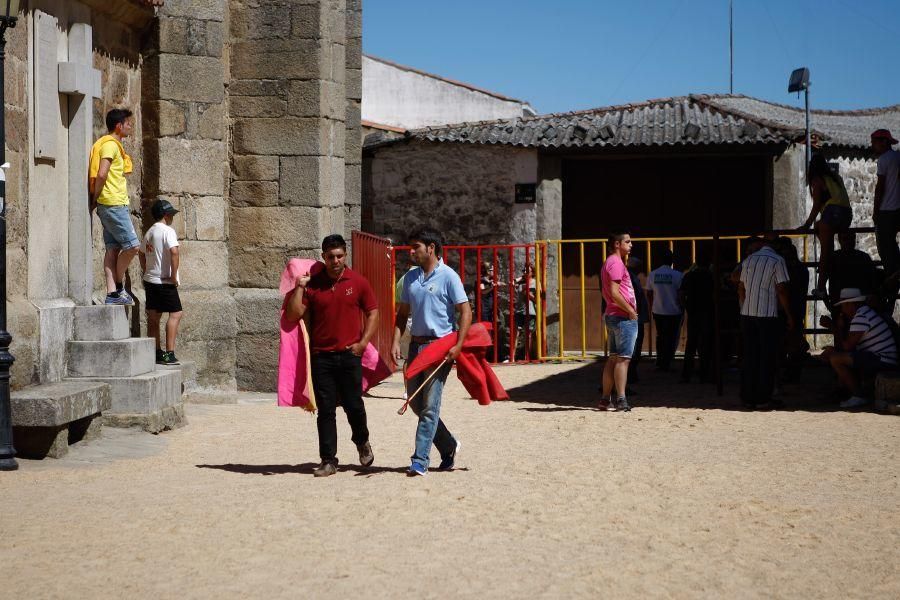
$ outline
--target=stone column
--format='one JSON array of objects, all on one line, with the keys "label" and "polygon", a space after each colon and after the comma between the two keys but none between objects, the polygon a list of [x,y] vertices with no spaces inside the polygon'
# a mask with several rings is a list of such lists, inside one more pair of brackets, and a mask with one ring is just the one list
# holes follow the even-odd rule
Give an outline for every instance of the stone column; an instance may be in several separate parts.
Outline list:
[{"label": "stone column", "polygon": [[226,69],[223,57],[227,0],[167,0],[155,23],[144,65],[144,171],[142,204],[144,209],[145,226],[152,222],[148,208],[158,198],[166,198],[181,211],[174,221],[181,241],[180,292],[185,311],[178,342],[178,358],[196,360],[199,384],[204,387],[232,389],[234,385],[236,318],[235,302],[228,288],[227,206],[226,202],[227,158],[224,102]]},{"label": "stone column", "polygon": [[[538,181],[536,195],[536,224],[537,238],[541,240],[561,238],[562,208],[562,167],[561,158],[554,156],[538,155]],[[547,275],[545,288],[546,300],[546,342],[548,355],[556,355],[559,351],[559,290],[557,273],[559,256],[558,258],[556,246],[550,245],[547,251],[547,261],[541,265]]]},{"label": "stone column", "polygon": [[[238,343],[242,350],[238,358],[237,385],[243,389],[274,390],[276,380],[277,350],[278,281],[286,260],[295,256],[318,258],[321,239],[330,233],[344,233],[353,212],[345,206],[346,187],[352,184],[345,171],[345,157],[348,149],[354,153],[358,177],[359,143],[350,143],[347,128],[358,128],[358,92],[347,92],[347,64],[359,68],[361,57],[348,57],[347,26],[352,20],[358,38],[359,2],[350,2],[352,11],[348,13],[348,0],[275,0],[268,2],[230,1],[231,39],[231,80],[227,90],[229,116],[233,125],[230,195],[230,283],[241,309],[238,321]],[[360,53],[358,43],[351,52]]]},{"label": "stone column", "polygon": [[362,0],[347,0],[346,21],[346,97],[345,167],[345,238],[350,242],[352,230],[361,228],[362,143],[361,118],[362,74]]}]

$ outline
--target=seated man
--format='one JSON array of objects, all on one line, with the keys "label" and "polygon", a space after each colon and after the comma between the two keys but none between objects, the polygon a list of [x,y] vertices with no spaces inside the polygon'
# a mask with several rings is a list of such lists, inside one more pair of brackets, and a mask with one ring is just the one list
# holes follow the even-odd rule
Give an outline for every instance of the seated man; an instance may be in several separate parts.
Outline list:
[{"label": "seated man", "polygon": [[835,303],[845,318],[850,321],[849,330],[842,352],[827,346],[820,358],[830,363],[836,372],[840,385],[850,391],[851,397],[840,404],[841,408],[853,408],[861,406],[870,401],[863,396],[862,379],[874,377],[878,372],[897,368],[898,360],[897,347],[892,328],[886,320],[866,304],[866,298],[858,288],[846,288],[840,291],[840,300]]}]

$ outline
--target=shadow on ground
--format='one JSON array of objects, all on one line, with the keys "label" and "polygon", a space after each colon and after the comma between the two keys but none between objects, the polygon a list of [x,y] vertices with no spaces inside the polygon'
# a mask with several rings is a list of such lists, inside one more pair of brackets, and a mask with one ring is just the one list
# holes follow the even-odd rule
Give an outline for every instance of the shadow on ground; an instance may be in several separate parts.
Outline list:
[{"label": "shadow on ground", "polygon": [[[288,464],[264,465],[256,465],[227,463],[225,464],[197,464],[196,468],[219,470],[234,473],[256,475],[284,475],[288,474],[312,475],[314,469],[318,467],[318,463],[304,463],[292,465]],[[408,467],[396,467],[378,466],[366,467],[351,464],[351,465],[338,465],[338,473],[345,472],[353,472],[358,476],[367,476],[386,473],[393,473],[406,474]],[[457,468],[448,472],[461,471],[468,471],[468,468]]]},{"label": "shadow on ground", "polygon": [[[639,367],[639,382],[628,385],[631,390],[629,401],[633,407],[662,407],[698,409],[743,410],[739,396],[740,377],[737,369],[727,369],[724,374],[723,396],[718,395],[714,384],[680,383],[681,361],[676,361],[669,372],[656,371],[654,363],[644,360]],[[575,369],[549,376],[508,390],[512,402],[534,404],[543,406],[523,406],[521,410],[537,412],[553,412],[575,410],[594,410],[600,397],[600,384],[604,359],[588,362]],[[818,412],[839,411],[839,399],[831,395],[834,379],[829,369],[813,361],[805,367],[798,382],[780,385],[780,397],[787,411],[797,410]]]}]

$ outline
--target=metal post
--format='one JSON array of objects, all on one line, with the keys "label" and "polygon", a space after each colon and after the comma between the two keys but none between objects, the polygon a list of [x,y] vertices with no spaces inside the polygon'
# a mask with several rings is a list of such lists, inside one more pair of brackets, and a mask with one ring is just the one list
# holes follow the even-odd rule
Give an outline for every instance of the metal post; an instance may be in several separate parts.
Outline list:
[{"label": "metal post", "polygon": [[806,170],[808,170],[811,159],[811,145],[810,122],[809,93],[809,86],[807,85],[804,91],[805,101],[805,132],[806,154]]},{"label": "metal post", "polygon": [[[5,173],[0,166],[0,470],[15,470],[19,467],[15,458],[16,452],[13,445],[10,393],[10,370],[15,358],[8,352],[13,337],[7,332],[6,238],[6,204]],[[15,25],[15,20],[4,19],[0,26],[0,165],[5,165],[5,91],[4,87],[5,67],[5,37],[6,29]]]},{"label": "metal post", "polygon": [[729,43],[730,65],[730,74],[729,93],[734,94],[733,85],[733,58],[734,54],[733,35],[733,1],[729,0]]}]

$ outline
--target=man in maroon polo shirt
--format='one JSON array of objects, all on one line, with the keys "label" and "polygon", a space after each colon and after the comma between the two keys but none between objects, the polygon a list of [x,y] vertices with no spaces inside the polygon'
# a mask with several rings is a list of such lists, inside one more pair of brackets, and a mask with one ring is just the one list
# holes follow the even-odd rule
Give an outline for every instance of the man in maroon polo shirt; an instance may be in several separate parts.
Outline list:
[{"label": "man in maroon polo shirt", "polygon": [[377,304],[371,287],[365,278],[345,266],[346,243],[342,236],[335,234],[326,237],[322,243],[322,258],[326,267],[311,278],[308,273],[298,280],[296,288],[286,306],[285,315],[289,320],[298,320],[306,316],[309,327],[312,378],[318,406],[317,424],[321,464],[312,472],[317,478],[335,474],[338,461],[336,457],[337,445],[336,409],[339,399],[347,416],[352,432],[352,441],[356,444],[361,465],[368,467],[373,463],[374,457],[369,440],[365,407],[362,398],[362,374],[361,357],[376,329],[378,320]]}]

